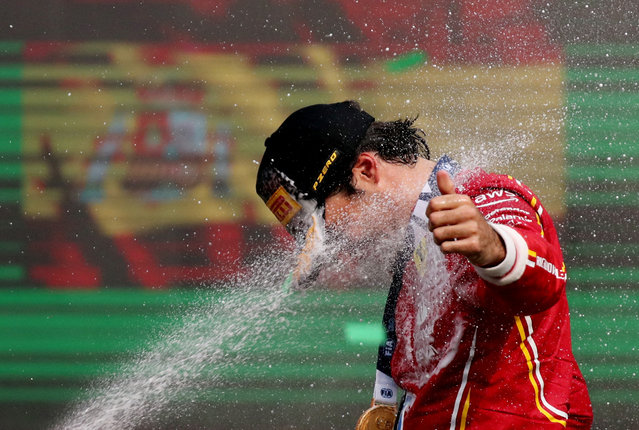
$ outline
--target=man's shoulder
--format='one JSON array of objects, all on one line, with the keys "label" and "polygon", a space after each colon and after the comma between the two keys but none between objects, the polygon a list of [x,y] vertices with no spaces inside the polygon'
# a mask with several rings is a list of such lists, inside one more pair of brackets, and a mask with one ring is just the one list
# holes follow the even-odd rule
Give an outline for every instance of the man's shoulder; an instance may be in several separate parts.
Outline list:
[{"label": "man's shoulder", "polygon": [[458,184],[458,191],[471,197],[476,198],[483,195],[490,197],[501,191],[504,192],[512,193],[529,202],[538,200],[532,190],[519,180],[509,175],[493,173],[489,173],[479,168],[469,170],[463,170],[455,178]]}]

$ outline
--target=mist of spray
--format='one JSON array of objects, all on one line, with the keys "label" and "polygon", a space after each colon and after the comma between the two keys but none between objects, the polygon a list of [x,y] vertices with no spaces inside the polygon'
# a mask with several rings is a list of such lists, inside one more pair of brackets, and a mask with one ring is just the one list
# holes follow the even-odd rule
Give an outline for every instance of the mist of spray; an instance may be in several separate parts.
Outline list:
[{"label": "mist of spray", "polygon": [[[153,343],[149,343],[132,361],[124,364],[116,374],[97,382],[87,396],[88,400],[75,406],[52,430],[80,429],[87,430],[131,429],[161,426],[162,419],[175,414],[175,405],[180,404],[180,414],[184,409],[200,389],[224,385],[223,372],[254,358],[251,349],[268,342],[270,337],[278,331],[287,329],[287,314],[299,295],[297,291],[282,287],[298,261],[299,254],[276,249],[274,253],[257,258],[249,272],[238,276],[221,290],[201,290],[201,302],[175,321],[174,326]],[[312,253],[322,269],[320,275],[307,289],[319,285],[374,287],[385,288],[389,285],[395,256],[404,243],[406,223],[392,223],[385,215],[396,210],[398,203],[394,195],[379,195],[368,201],[368,217],[341,215],[339,228],[329,228],[324,234],[327,240],[319,241]],[[434,323],[449,291],[443,255],[436,249],[431,249],[428,280],[415,292],[428,302],[423,309],[419,342],[428,352]],[[374,363],[371,363],[371,384],[374,373]],[[428,246],[437,248],[431,240]]]},{"label": "mist of spray", "polygon": [[[117,373],[94,383],[94,387],[86,393],[87,400],[76,405],[52,430],[95,430],[150,428],[161,427],[163,420],[175,417],[175,413],[185,414],[191,402],[196,404],[198,390],[210,392],[212,387],[224,385],[224,372],[256,358],[251,349],[268,343],[271,336],[282,330],[287,330],[287,316],[299,297],[301,292],[284,287],[288,274],[292,272],[299,259],[297,252],[279,249],[255,259],[249,272],[239,275],[221,289],[202,289],[199,302],[177,319],[170,329],[142,348],[133,360],[123,364]],[[396,247],[401,231],[371,240],[351,241],[349,237],[332,234],[329,240],[318,242],[312,253],[324,269],[321,276],[307,288],[332,282],[344,285],[384,282],[380,277],[389,277],[389,248]],[[389,204],[384,200],[379,201],[380,206]],[[359,266],[370,270],[352,270]],[[371,364],[372,375],[375,365]],[[366,222],[350,220],[361,224]]]},{"label": "mist of spray", "polygon": [[256,261],[250,274],[239,276],[221,291],[201,291],[201,304],[196,305],[185,315],[178,319],[173,327],[152,344],[148,345],[134,360],[123,365],[117,374],[96,383],[94,388],[88,394],[89,400],[79,404],[53,428],[57,430],[68,429],[89,430],[130,429],[157,425],[163,418],[176,413],[172,410],[177,401],[181,406],[181,411],[194,398],[189,398],[201,388],[219,385],[223,382],[221,371],[242,363],[252,357],[247,352],[257,344],[266,342],[275,331],[285,329],[287,308],[284,302],[292,303],[292,294],[280,288],[292,265],[292,254],[280,253],[278,260],[274,255],[264,256]]}]

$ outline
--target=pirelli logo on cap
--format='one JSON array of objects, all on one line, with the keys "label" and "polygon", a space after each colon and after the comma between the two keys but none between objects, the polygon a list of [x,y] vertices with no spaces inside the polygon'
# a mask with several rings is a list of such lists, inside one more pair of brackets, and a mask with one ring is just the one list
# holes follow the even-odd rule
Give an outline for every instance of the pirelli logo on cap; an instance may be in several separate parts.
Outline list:
[{"label": "pirelli logo on cap", "polygon": [[329,157],[325,163],[313,186],[313,190],[316,191],[318,186],[323,180],[328,170],[333,163],[336,159],[339,154],[339,153],[336,149]]},{"label": "pirelli logo on cap", "polygon": [[271,210],[281,224],[286,226],[302,207],[281,185],[271,196],[266,203],[267,207]]}]

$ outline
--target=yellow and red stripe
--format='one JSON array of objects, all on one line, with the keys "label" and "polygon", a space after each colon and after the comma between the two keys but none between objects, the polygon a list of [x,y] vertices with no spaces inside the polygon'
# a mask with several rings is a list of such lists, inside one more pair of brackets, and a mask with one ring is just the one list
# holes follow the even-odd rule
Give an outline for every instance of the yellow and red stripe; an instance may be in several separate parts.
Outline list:
[{"label": "yellow and red stripe", "polygon": [[[562,411],[548,403],[545,398],[544,391],[544,382],[540,372],[540,365],[537,348],[532,337],[533,330],[531,318],[528,316],[524,317],[527,323],[527,327],[525,327],[520,317],[515,315],[515,320],[521,339],[520,347],[523,353],[527,363],[529,380],[533,388],[535,395],[535,403],[538,410],[551,422],[560,424],[566,428],[568,416],[566,412]],[[529,330],[527,334],[526,328]]]}]

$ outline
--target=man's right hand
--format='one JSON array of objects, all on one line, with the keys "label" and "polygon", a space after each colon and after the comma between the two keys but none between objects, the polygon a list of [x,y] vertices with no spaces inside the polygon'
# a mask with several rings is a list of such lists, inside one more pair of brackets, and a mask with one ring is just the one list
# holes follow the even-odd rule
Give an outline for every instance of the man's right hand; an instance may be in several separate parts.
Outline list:
[{"label": "man's right hand", "polygon": [[442,195],[433,198],[429,203],[426,213],[429,220],[429,228],[433,235],[435,242],[444,254],[453,253],[458,253],[467,257],[470,262],[476,266],[483,267],[495,266],[505,259],[506,253],[505,247],[499,236],[486,220],[469,196],[456,193],[455,186],[447,172],[441,170],[437,175],[437,183]]}]

